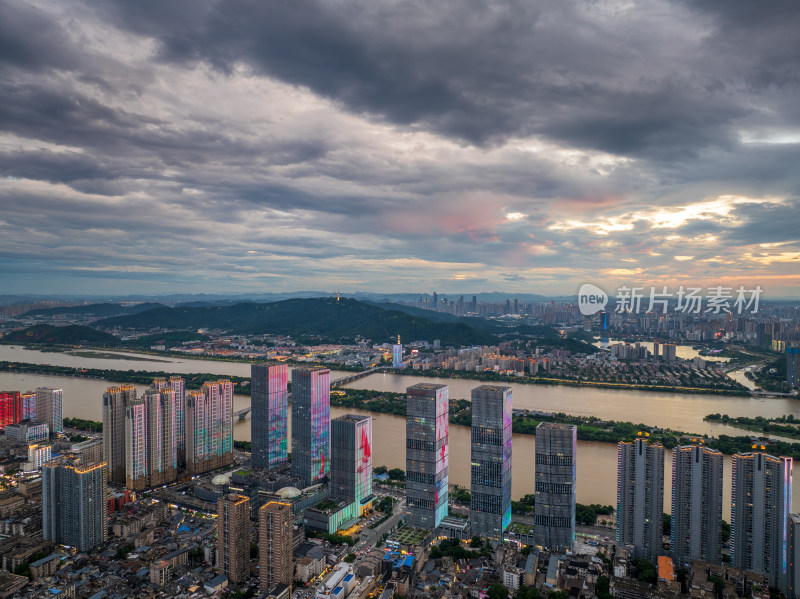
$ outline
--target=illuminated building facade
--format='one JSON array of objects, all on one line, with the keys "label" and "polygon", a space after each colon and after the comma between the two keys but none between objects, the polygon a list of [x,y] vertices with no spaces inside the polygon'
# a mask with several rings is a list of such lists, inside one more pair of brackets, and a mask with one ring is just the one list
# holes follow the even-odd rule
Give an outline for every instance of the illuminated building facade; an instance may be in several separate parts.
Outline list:
[{"label": "illuminated building facade", "polygon": [[217,551],[218,555],[218,567],[221,573],[225,574],[232,584],[239,584],[246,581],[249,577],[250,557],[250,501],[248,497],[232,493],[222,496],[217,502],[218,521],[217,519],[218,535]]},{"label": "illuminated building facade", "polygon": [[689,445],[674,448],[672,462],[671,541],[671,551],[678,568],[696,559],[718,564],[721,560],[722,540],[721,520],[722,516],[723,453],[701,445]]},{"label": "illuminated building facade", "polygon": [[534,536],[536,545],[547,548],[555,552],[566,552],[571,551],[575,538],[576,482],[577,426],[546,422],[542,422],[536,427],[535,452],[535,489]]},{"label": "illuminated building facade", "polygon": [[618,545],[632,545],[635,549],[635,557],[654,561],[661,551],[664,488],[664,447],[659,443],[650,443],[646,433],[639,432],[640,437],[630,442],[622,442],[618,443],[617,522],[616,539]]},{"label": "illuminated building facade", "polygon": [[409,526],[434,530],[448,513],[449,424],[448,420],[449,406],[448,385],[420,383],[407,388],[406,457],[406,493],[408,510],[406,521]]},{"label": "illuminated building facade", "polygon": [[292,506],[288,503],[273,501],[269,501],[259,508],[259,567],[260,587],[262,591],[269,591],[279,584],[291,585],[293,581],[293,541]]},{"label": "illuminated building facade", "polygon": [[63,389],[41,387],[36,389],[36,397],[35,418],[40,421],[48,424],[51,433],[63,432]]},{"label": "illuminated building facade", "polygon": [[186,396],[186,464],[187,472],[192,475],[198,474],[233,464],[233,400],[234,384],[227,380],[220,380],[215,382],[205,382],[200,392],[189,392]]},{"label": "illuminated building facade", "polygon": [[72,456],[65,456],[49,462],[42,467],[43,538],[58,544],[74,546],[80,551],[87,551],[107,542],[106,466],[104,462],[87,466],[81,464],[80,460]]},{"label": "illuminated building facade", "polygon": [[251,426],[252,466],[259,468],[275,468],[285,465],[288,461],[288,365],[279,363],[251,364]]},{"label": "illuminated building facade", "polygon": [[788,529],[787,556],[788,560],[787,567],[787,591],[788,599],[800,599],[800,514],[789,515]]},{"label": "illuminated building facade", "polygon": [[125,385],[118,387],[109,387],[103,396],[103,460],[108,466],[108,482],[116,484],[126,484],[126,404],[137,399],[134,385]]},{"label": "illuminated building facade", "polygon": [[800,387],[800,346],[793,345],[786,348],[787,366],[787,373],[786,380],[790,387]]},{"label": "illuminated building facade", "polygon": [[36,409],[37,397],[35,392],[21,393],[22,413],[22,420],[32,420],[36,419],[37,410]]},{"label": "illuminated building facade", "polygon": [[473,534],[481,537],[500,541],[511,520],[512,414],[512,391],[510,387],[487,385],[482,385],[472,390],[471,457],[471,495],[470,520]]},{"label": "illuminated building facade", "polygon": [[0,429],[4,429],[8,425],[20,422],[22,413],[21,402],[21,397],[19,392],[0,392]]},{"label": "illuminated building facade", "polygon": [[392,364],[394,368],[404,368],[403,357],[403,347],[400,341],[400,336],[398,335],[397,343],[393,347],[393,364]]},{"label": "illuminated building facade", "polygon": [[292,372],[292,473],[303,481],[306,487],[322,482],[327,478],[330,468],[330,371],[326,368],[296,368]]},{"label": "illuminated building facade", "polygon": [[[772,456],[762,451],[735,454],[732,459],[731,552],[731,564],[736,568],[762,573],[767,577],[770,586],[785,592],[787,587],[788,551],[788,518],[791,511],[793,458]],[[760,445],[753,448],[763,450],[766,446]]]},{"label": "illuminated building facade", "polygon": [[149,473],[147,457],[148,450],[147,419],[145,398],[138,398],[127,402],[125,410],[125,457],[126,487],[132,490],[143,490],[149,486]]},{"label": "illuminated building facade", "polygon": [[177,455],[176,420],[174,393],[172,387],[166,387],[160,390],[153,388],[147,390],[144,395],[146,409],[147,435],[147,467],[149,478],[149,486],[158,486],[174,482],[177,477]]}]

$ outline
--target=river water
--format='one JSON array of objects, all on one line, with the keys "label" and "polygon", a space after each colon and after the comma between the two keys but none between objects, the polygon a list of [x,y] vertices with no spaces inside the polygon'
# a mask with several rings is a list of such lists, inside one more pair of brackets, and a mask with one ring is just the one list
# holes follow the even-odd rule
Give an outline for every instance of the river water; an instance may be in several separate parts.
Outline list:
[{"label": "river water", "polygon": [[[718,412],[736,416],[776,416],[792,414],[800,417],[800,402],[784,398],[763,400],[746,397],[722,397],[559,386],[512,384],[514,407],[638,422],[701,434],[743,434],[740,429],[701,420],[706,414]],[[95,368],[162,370],[176,373],[209,372],[224,375],[249,376],[249,364],[191,359],[164,359],[167,363],[132,360],[97,359],[0,346],[0,360]],[[2,372],[0,376],[0,390],[27,390],[42,386],[58,387],[64,389],[64,416],[102,420],[101,405],[102,395],[107,387],[117,384],[102,380]],[[612,504],[616,501],[616,472],[617,450],[615,444],[580,441],[578,449],[578,502]],[[374,465],[405,468],[404,417],[373,413],[374,419]],[[418,382],[449,384],[451,398],[469,398],[471,389],[482,383],[478,381],[375,373],[351,383],[347,387],[400,392]],[[513,494],[516,499],[533,491],[533,459],[535,436],[514,435],[513,464]],[[450,482],[469,487],[469,428],[460,426],[451,426]],[[235,422],[234,437],[240,440],[250,440],[250,418]],[[730,474],[730,459],[726,456],[724,509],[726,520],[729,516]],[[669,512],[671,454],[666,451],[665,508]],[[249,396],[235,396],[235,410],[249,406]],[[351,411],[335,407],[330,410],[333,418]],[[348,373],[332,371],[332,379],[343,377]],[[798,490],[795,505],[800,507],[800,487]],[[147,386],[137,385],[139,392]]]}]

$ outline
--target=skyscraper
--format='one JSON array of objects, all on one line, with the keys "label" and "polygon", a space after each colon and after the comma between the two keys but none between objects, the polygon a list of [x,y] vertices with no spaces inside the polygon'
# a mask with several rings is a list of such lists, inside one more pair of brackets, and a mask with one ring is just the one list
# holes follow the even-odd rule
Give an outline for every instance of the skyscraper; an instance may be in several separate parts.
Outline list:
[{"label": "skyscraper", "polygon": [[137,491],[145,489],[149,486],[149,473],[147,457],[148,442],[146,405],[144,397],[127,401],[125,408],[125,459],[126,487]]},{"label": "skyscraper", "polygon": [[360,516],[360,509],[372,496],[372,426],[373,420],[371,416],[344,415],[331,421],[331,449],[330,492],[332,500],[356,503],[354,517]]},{"label": "skyscraper", "polygon": [[[770,586],[785,591],[788,555],[788,517],[791,510],[793,458],[772,456],[762,451],[734,454],[732,462],[731,529],[731,562],[735,568],[763,573],[767,577]],[[753,445],[754,449],[765,450],[764,446]]]},{"label": "skyscraper", "polygon": [[103,459],[108,468],[108,482],[118,484],[126,484],[126,429],[125,425],[126,417],[126,402],[137,399],[134,385],[125,385],[118,387],[109,387],[103,396]]},{"label": "skyscraper", "polygon": [[[21,393],[22,413],[22,420],[33,420],[37,419],[37,394],[34,392]],[[48,424],[48,429],[50,431],[49,422],[45,422]]]},{"label": "skyscraper", "polygon": [[63,389],[41,387],[36,389],[36,402],[35,411],[37,420],[47,423],[52,434],[63,431]]},{"label": "skyscraper", "polygon": [[786,380],[790,387],[796,387],[800,386],[800,346],[794,344],[786,348],[787,368],[787,373]]},{"label": "skyscraper", "polygon": [[262,591],[269,591],[279,584],[291,585],[293,578],[293,545],[292,512],[291,504],[282,502],[270,501],[261,506],[259,510],[259,561],[260,587]]},{"label": "skyscraper", "polygon": [[205,382],[200,392],[188,392],[186,399],[186,464],[187,472],[193,475],[230,465],[233,461],[233,383],[227,380],[221,380],[214,382]]},{"label": "skyscraper", "polygon": [[275,468],[286,464],[288,460],[288,365],[280,363],[251,364],[251,424],[252,466],[259,468]]},{"label": "skyscraper", "polygon": [[787,591],[788,599],[800,599],[800,514],[794,514],[789,516],[787,542]]},{"label": "skyscraper", "polygon": [[22,406],[20,393],[16,391],[12,392],[3,392],[0,392],[0,431],[8,425],[20,422],[22,411]]},{"label": "skyscraper", "polygon": [[233,493],[220,497],[217,502],[218,520],[218,543],[217,550],[219,571],[228,577],[229,581],[234,584],[240,584],[249,578],[250,524],[250,501],[248,497]]},{"label": "skyscraper", "polygon": [[512,391],[510,387],[487,385],[482,385],[472,389],[471,458],[471,496],[470,517],[473,534],[489,539],[500,540],[511,519],[511,487],[512,441]]},{"label": "skyscraper", "polygon": [[392,366],[395,368],[404,368],[403,357],[403,347],[400,341],[400,335],[398,335],[397,342],[393,347],[393,361]]},{"label": "skyscraper", "polygon": [[175,481],[177,477],[177,455],[176,420],[174,392],[170,386],[160,390],[153,388],[146,390],[144,397],[146,411],[147,433],[147,465],[149,480],[149,486],[157,486],[167,484]]},{"label": "skyscraper", "polygon": [[72,456],[65,456],[49,462],[42,467],[43,538],[52,542],[77,547],[79,551],[87,551],[107,541],[106,466],[104,462],[88,466],[81,465],[80,460]]},{"label": "skyscraper", "polygon": [[424,383],[420,383],[407,388],[406,457],[406,494],[408,511],[406,520],[409,526],[428,529],[436,528],[444,517],[448,515],[448,480],[449,398],[447,385]]},{"label": "skyscraper", "polygon": [[297,368],[292,371],[292,473],[303,480],[304,484],[308,486],[322,482],[328,475],[330,468],[330,371],[326,368]]},{"label": "skyscraper", "polygon": [[617,530],[616,535],[618,545],[634,545],[636,557],[653,561],[661,551],[664,486],[664,447],[659,443],[650,443],[647,437],[649,433],[640,433],[640,437],[631,442],[619,442],[618,447]]},{"label": "skyscraper", "polygon": [[168,381],[166,378],[155,378],[151,387],[159,391],[170,390],[173,392],[172,408],[173,414],[171,418],[174,422],[174,437],[176,468],[185,466],[185,383],[184,379],[178,376],[171,376]]},{"label": "skyscraper", "polygon": [[701,560],[713,563],[719,563],[721,559],[722,541],[721,533],[723,470],[723,453],[700,445],[689,445],[673,448],[672,471],[671,537],[671,550],[676,564],[679,568],[693,560]]},{"label": "skyscraper", "polygon": [[536,545],[548,548],[555,552],[571,551],[575,538],[576,481],[577,427],[558,423],[542,422],[536,427],[535,450],[535,491],[534,536]]}]

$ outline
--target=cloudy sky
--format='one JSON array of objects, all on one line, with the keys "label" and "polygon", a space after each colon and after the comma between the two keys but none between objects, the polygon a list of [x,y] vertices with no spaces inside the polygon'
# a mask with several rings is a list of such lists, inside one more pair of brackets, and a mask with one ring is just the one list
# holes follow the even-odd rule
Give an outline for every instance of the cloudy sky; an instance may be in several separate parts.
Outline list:
[{"label": "cloudy sky", "polygon": [[768,296],[800,296],[800,3],[793,0],[630,1],[446,0],[106,0],[102,2],[0,0],[0,277],[3,293],[133,293],[325,290],[572,293],[586,280],[611,288],[623,284],[761,284]]}]

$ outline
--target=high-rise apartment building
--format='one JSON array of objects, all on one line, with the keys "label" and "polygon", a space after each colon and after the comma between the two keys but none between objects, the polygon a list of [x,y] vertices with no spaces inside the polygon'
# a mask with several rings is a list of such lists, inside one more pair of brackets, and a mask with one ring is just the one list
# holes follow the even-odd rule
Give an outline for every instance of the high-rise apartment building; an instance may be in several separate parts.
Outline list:
[{"label": "high-rise apartment building", "polygon": [[664,447],[659,443],[652,443],[647,439],[648,433],[639,433],[640,437],[631,442],[619,442],[618,447],[617,509],[617,545],[634,545],[636,557],[653,561],[661,551],[664,487]]},{"label": "high-rise apartment building", "polygon": [[292,473],[303,481],[304,485],[309,486],[324,481],[329,474],[330,466],[330,371],[326,368],[296,368],[292,372]]},{"label": "high-rise apartment building", "polygon": [[63,431],[63,389],[41,387],[36,389],[35,393],[36,395],[35,418],[40,421],[48,424],[51,433],[55,434]]},{"label": "high-rise apartment building", "polygon": [[126,385],[118,387],[109,387],[103,396],[103,459],[108,468],[108,482],[118,484],[126,484],[126,404],[136,399],[136,391],[134,385]]},{"label": "high-rise apartment building", "polygon": [[158,486],[174,482],[177,478],[177,468],[178,464],[177,453],[176,417],[174,395],[174,390],[168,387],[160,390],[153,388],[147,390],[143,397],[146,409],[147,435],[147,467],[149,479],[149,486]]},{"label": "high-rise apartment building", "polygon": [[293,542],[292,509],[291,504],[273,501],[269,501],[259,508],[259,563],[260,589],[265,592],[273,589],[279,584],[291,586],[293,579]]},{"label": "high-rise apartment building", "polygon": [[221,380],[214,382],[205,382],[200,392],[188,392],[186,398],[186,464],[187,472],[193,475],[230,465],[233,461],[233,383],[227,380]]},{"label": "high-rise apartment building", "polygon": [[800,387],[800,346],[795,344],[786,348],[787,366],[787,373],[786,380],[790,387]]},{"label": "high-rise apartment building", "polygon": [[106,466],[104,462],[87,466],[81,465],[80,460],[72,456],[65,456],[49,462],[42,467],[43,538],[55,543],[77,547],[79,551],[87,551],[107,541]]},{"label": "high-rise apartment building", "polygon": [[787,593],[788,599],[800,599],[800,514],[791,514],[789,518],[787,530]]},{"label": "high-rise apartment building", "polygon": [[[735,454],[732,459],[731,532],[731,563],[736,568],[762,573],[767,577],[770,586],[785,591],[787,586],[788,536],[788,516],[791,511],[793,458],[772,456],[762,451]],[[765,446],[761,445],[752,448],[764,450]]]},{"label": "high-rise apartment building", "polygon": [[449,423],[448,419],[449,407],[448,385],[420,383],[407,388],[406,457],[406,492],[408,513],[406,519],[409,526],[434,530],[448,513]]},{"label": "high-rise apartment building", "polygon": [[344,415],[331,421],[331,454],[330,487],[331,499],[355,504],[352,509],[352,517],[358,517],[361,513],[362,509],[369,505],[373,497],[372,490],[372,428],[373,420],[372,416]]},{"label": "high-rise apartment building", "polygon": [[152,388],[159,391],[170,390],[173,392],[173,408],[174,432],[175,444],[176,468],[185,466],[185,382],[183,378],[178,376],[171,376],[168,381],[166,378],[155,378],[152,384]]},{"label": "high-rise apartment building", "polygon": [[149,486],[148,449],[147,421],[146,404],[144,398],[137,398],[127,402],[125,408],[125,461],[126,487],[134,491],[144,490]]},{"label": "high-rise apartment building", "polygon": [[696,559],[718,564],[721,560],[722,538],[721,534],[723,471],[723,453],[701,445],[689,445],[673,448],[672,471],[671,535],[671,550],[675,563],[679,568]]},{"label": "high-rise apartment building", "polygon": [[676,346],[673,344],[664,344],[661,346],[662,358],[665,361],[676,361]]},{"label": "high-rise apartment building", "polygon": [[251,426],[252,466],[259,468],[275,468],[285,465],[288,461],[288,365],[280,363],[251,364]]},{"label": "high-rise apartment building", "polygon": [[576,480],[577,436],[577,426],[542,421],[536,428],[535,449],[535,488],[534,537],[536,544],[556,552],[571,551],[575,538]]},{"label": "high-rise apartment building", "polygon": [[470,518],[473,535],[499,541],[511,521],[512,411],[512,391],[510,387],[489,385],[482,385],[472,390],[471,455],[471,495]]},{"label": "high-rise apartment building", "polygon": [[218,520],[218,543],[217,550],[219,571],[228,577],[229,581],[234,584],[240,584],[249,578],[250,524],[250,501],[248,497],[233,493],[220,497],[217,502]]}]

